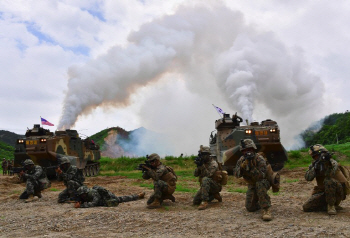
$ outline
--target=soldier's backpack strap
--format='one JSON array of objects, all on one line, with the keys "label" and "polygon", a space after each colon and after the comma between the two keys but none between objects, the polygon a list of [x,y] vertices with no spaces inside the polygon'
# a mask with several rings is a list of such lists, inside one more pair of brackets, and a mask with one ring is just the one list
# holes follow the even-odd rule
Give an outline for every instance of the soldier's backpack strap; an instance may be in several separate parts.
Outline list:
[{"label": "soldier's backpack strap", "polygon": [[165,166],[169,173],[170,172],[175,176],[176,182],[178,178],[173,168],[169,166],[165,165]]}]

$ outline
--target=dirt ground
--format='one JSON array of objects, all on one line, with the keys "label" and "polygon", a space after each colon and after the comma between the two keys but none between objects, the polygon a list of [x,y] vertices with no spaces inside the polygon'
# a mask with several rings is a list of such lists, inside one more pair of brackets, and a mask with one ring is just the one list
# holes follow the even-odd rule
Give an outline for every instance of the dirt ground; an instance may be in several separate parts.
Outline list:
[{"label": "dirt ground", "polygon": [[[340,203],[344,209],[339,211],[336,216],[329,216],[326,212],[304,213],[301,209],[303,202],[307,200],[314,185],[313,182],[306,182],[304,178],[305,169],[295,169],[291,171],[281,170],[281,191],[277,194],[271,194],[273,220],[269,222],[261,221],[261,211],[250,213],[244,207],[245,193],[231,191],[233,184],[238,187],[245,188],[244,183],[230,176],[229,181],[231,186],[225,186],[222,193],[223,203],[212,202],[207,210],[200,211],[191,204],[193,193],[175,192],[176,203],[165,201],[163,208],[152,210],[146,208],[147,197],[152,193],[151,189],[138,186],[144,180],[138,179],[129,179],[122,177],[107,177],[99,176],[86,179],[87,185],[91,187],[96,184],[103,186],[118,195],[124,195],[138,193],[142,191],[146,191],[146,199],[121,204],[114,208],[99,207],[84,209],[75,209],[72,204],[57,204],[58,194],[64,189],[62,183],[53,180],[51,188],[44,191],[42,200],[27,204],[17,198],[24,189],[24,184],[18,183],[16,177],[0,175],[0,237],[140,237],[350,237],[350,204],[348,199]],[[198,182],[193,182],[193,186],[198,186]]]}]

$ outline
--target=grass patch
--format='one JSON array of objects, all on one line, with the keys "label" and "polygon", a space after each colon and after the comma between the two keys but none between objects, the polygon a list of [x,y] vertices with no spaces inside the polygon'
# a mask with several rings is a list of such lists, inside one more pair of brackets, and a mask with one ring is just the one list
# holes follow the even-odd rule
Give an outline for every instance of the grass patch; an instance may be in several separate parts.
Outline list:
[{"label": "grass patch", "polygon": [[282,183],[292,183],[297,182],[300,180],[298,179],[286,179],[282,181],[284,182]]},{"label": "grass patch", "polygon": [[153,189],[154,186],[153,183],[132,183],[135,185],[145,188]]},{"label": "grass patch", "polygon": [[242,193],[246,193],[248,189],[246,188],[228,188],[227,191],[232,193],[233,192]]},{"label": "grass patch", "polygon": [[61,191],[59,189],[55,188],[51,188],[48,190],[53,191]]},{"label": "grass patch", "polygon": [[195,193],[199,190],[199,186],[198,184],[198,188],[195,188],[184,183],[177,183],[176,186],[176,191],[181,192]]}]

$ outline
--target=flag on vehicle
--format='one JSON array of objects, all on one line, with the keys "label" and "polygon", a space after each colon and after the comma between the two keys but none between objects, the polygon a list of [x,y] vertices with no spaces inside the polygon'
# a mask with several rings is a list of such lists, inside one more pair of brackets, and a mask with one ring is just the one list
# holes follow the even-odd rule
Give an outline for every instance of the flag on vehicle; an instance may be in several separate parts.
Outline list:
[{"label": "flag on vehicle", "polygon": [[212,104],[216,110],[220,115],[222,114],[226,114],[225,113],[222,109],[218,107],[213,104]]},{"label": "flag on vehicle", "polygon": [[44,125],[53,126],[55,125],[51,123],[45,119],[41,117],[41,124]]}]

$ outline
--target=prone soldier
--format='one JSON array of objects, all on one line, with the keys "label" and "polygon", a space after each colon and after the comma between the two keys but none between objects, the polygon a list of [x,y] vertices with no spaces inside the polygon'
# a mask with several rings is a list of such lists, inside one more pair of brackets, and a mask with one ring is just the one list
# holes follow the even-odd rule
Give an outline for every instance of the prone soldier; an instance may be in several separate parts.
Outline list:
[{"label": "prone soldier", "polygon": [[84,176],[81,170],[79,170],[76,166],[72,165],[68,157],[65,156],[60,159],[60,163],[58,168],[56,170],[57,176],[57,180],[59,181],[63,181],[65,186],[66,186],[66,189],[61,192],[58,197],[58,203],[62,203],[71,201],[75,201],[77,199],[76,195],[76,191],[79,187],[83,186],[83,183],[85,180]]},{"label": "prone soldier", "polygon": [[169,199],[173,202],[175,202],[175,198],[173,194],[176,188],[177,177],[174,171],[171,167],[163,165],[160,161],[159,154],[154,153],[147,157],[146,164],[142,164],[138,167],[141,167],[143,173],[142,177],[146,180],[152,178],[154,186],[154,193],[150,197],[147,202],[147,208],[157,208],[161,207],[163,200]]},{"label": "prone soldier", "polygon": [[100,206],[111,207],[115,207],[119,205],[119,203],[127,202],[132,201],[138,200],[144,198],[145,194],[144,192],[137,194],[125,196],[117,196],[108,190],[100,186],[95,185],[95,186],[91,188],[91,189],[86,186],[82,186],[77,189],[77,192],[78,200],[73,207],[78,208],[86,208]]},{"label": "prone soldier", "polygon": [[311,196],[303,205],[303,209],[305,212],[320,211],[327,211],[329,215],[336,215],[336,209],[342,209],[339,206],[340,202],[346,198],[348,188],[349,184],[343,173],[340,169],[341,166],[334,160],[329,152],[325,147],[320,144],[316,144],[310,147],[309,153],[313,160],[313,161],[306,173],[304,178],[308,181],[312,181],[316,177],[317,186],[315,186]]},{"label": "prone soldier", "polygon": [[51,184],[41,166],[37,165],[34,165],[34,162],[30,159],[26,159],[23,164],[24,168],[24,170],[20,172],[20,176],[24,178],[26,181],[26,188],[24,192],[20,195],[19,199],[25,199],[25,202],[31,202],[35,199],[34,196],[36,196],[39,198],[43,197],[42,196],[41,191],[51,186]]},{"label": "prone soldier", "polygon": [[243,154],[237,162],[236,166],[234,170],[234,175],[238,178],[243,177],[248,184],[248,189],[246,193],[246,197],[245,206],[249,212],[253,212],[262,208],[262,218],[264,221],[268,221],[272,220],[271,212],[270,209],[271,205],[270,198],[267,192],[270,189],[271,185],[268,179],[267,170],[267,164],[265,159],[261,154],[256,153],[257,147],[251,139],[245,139],[241,141],[240,146],[240,150]]},{"label": "prone soldier", "polygon": [[198,208],[199,210],[203,210],[207,208],[209,202],[216,198],[220,202],[222,202],[222,198],[220,194],[221,190],[222,190],[222,186],[221,182],[223,178],[222,172],[217,161],[211,156],[210,149],[209,147],[203,146],[201,144],[198,157],[196,157],[195,162],[198,165],[194,172],[194,176],[199,178],[200,186],[200,190],[196,194],[193,200],[193,205],[199,205]]}]

